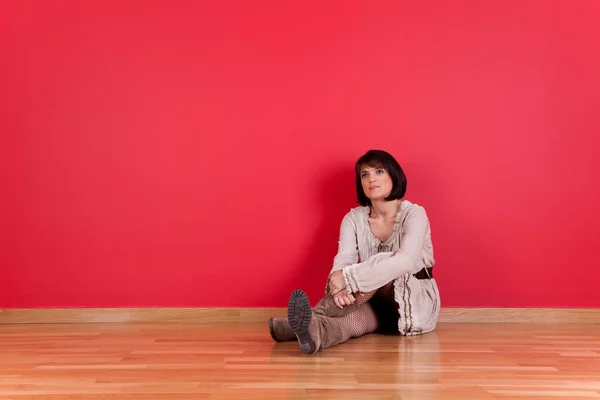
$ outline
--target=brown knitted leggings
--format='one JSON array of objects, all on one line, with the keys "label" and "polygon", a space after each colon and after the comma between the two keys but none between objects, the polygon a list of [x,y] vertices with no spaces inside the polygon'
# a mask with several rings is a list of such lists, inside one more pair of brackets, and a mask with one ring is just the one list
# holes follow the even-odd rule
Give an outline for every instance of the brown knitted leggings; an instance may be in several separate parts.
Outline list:
[{"label": "brown knitted leggings", "polygon": [[315,312],[331,317],[331,322],[341,328],[342,334],[341,342],[344,342],[351,338],[355,338],[370,333],[378,331],[383,332],[397,332],[398,311],[396,303],[394,299],[394,291],[393,282],[390,283],[381,288],[358,297],[356,303],[350,306],[345,306],[341,311],[333,302],[333,297],[329,295],[323,298],[315,308]]}]

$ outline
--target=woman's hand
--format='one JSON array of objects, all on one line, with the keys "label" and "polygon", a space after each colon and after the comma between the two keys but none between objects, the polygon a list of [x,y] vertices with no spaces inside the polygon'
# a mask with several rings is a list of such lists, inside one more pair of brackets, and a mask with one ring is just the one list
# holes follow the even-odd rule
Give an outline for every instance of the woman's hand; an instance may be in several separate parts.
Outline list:
[{"label": "woman's hand", "polygon": [[344,271],[340,270],[335,272],[330,276],[329,281],[329,287],[330,293],[334,296],[339,293],[345,290],[346,288],[346,283],[343,274],[343,272]]},{"label": "woman's hand", "polygon": [[353,304],[356,300],[354,296],[346,291],[347,290],[343,290],[332,297],[334,297],[334,302],[338,308],[342,309],[345,306]]}]

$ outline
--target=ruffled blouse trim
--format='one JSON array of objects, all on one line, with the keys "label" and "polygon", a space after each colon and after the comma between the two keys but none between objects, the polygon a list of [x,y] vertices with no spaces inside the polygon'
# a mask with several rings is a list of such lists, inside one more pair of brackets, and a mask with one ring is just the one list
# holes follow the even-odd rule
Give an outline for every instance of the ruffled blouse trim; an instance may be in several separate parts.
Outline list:
[{"label": "ruffled blouse trim", "polygon": [[391,234],[389,238],[384,242],[383,242],[378,238],[374,235],[371,229],[369,221],[370,207],[368,206],[364,206],[360,207],[362,216],[365,224],[368,236],[374,241],[377,246],[382,245],[387,245],[396,240],[402,224],[402,218],[404,214],[404,211],[408,209],[412,204],[409,200],[403,200],[400,209],[396,215],[396,220]]}]

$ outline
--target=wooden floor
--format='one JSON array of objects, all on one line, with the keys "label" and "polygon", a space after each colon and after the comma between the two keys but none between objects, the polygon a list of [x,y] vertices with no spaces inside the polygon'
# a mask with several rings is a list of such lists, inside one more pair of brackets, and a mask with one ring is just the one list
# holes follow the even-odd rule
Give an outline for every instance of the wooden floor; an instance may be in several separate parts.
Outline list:
[{"label": "wooden floor", "polygon": [[436,332],[417,337],[403,337],[371,335],[331,348],[312,356],[301,355],[296,343],[273,343],[265,324],[159,324],[40,324],[0,325],[0,399],[292,399],[400,399],[404,400],[451,399],[563,399],[600,398],[600,325],[518,324],[481,324],[441,323]]}]

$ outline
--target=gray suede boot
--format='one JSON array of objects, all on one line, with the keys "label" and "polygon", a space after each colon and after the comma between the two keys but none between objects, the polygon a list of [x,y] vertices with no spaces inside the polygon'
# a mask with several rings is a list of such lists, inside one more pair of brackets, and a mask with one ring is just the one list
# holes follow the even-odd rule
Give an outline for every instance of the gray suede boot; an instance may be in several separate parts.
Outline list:
[{"label": "gray suede boot", "polygon": [[306,354],[313,354],[320,350],[327,348],[345,341],[341,325],[332,318],[314,313],[310,306],[310,302],[305,292],[301,290],[295,290],[290,297],[288,305],[288,321],[299,342],[301,350]]},{"label": "gray suede boot", "polygon": [[269,328],[272,339],[278,342],[293,341],[297,339],[295,333],[291,328],[286,318],[270,318],[269,321]]}]

